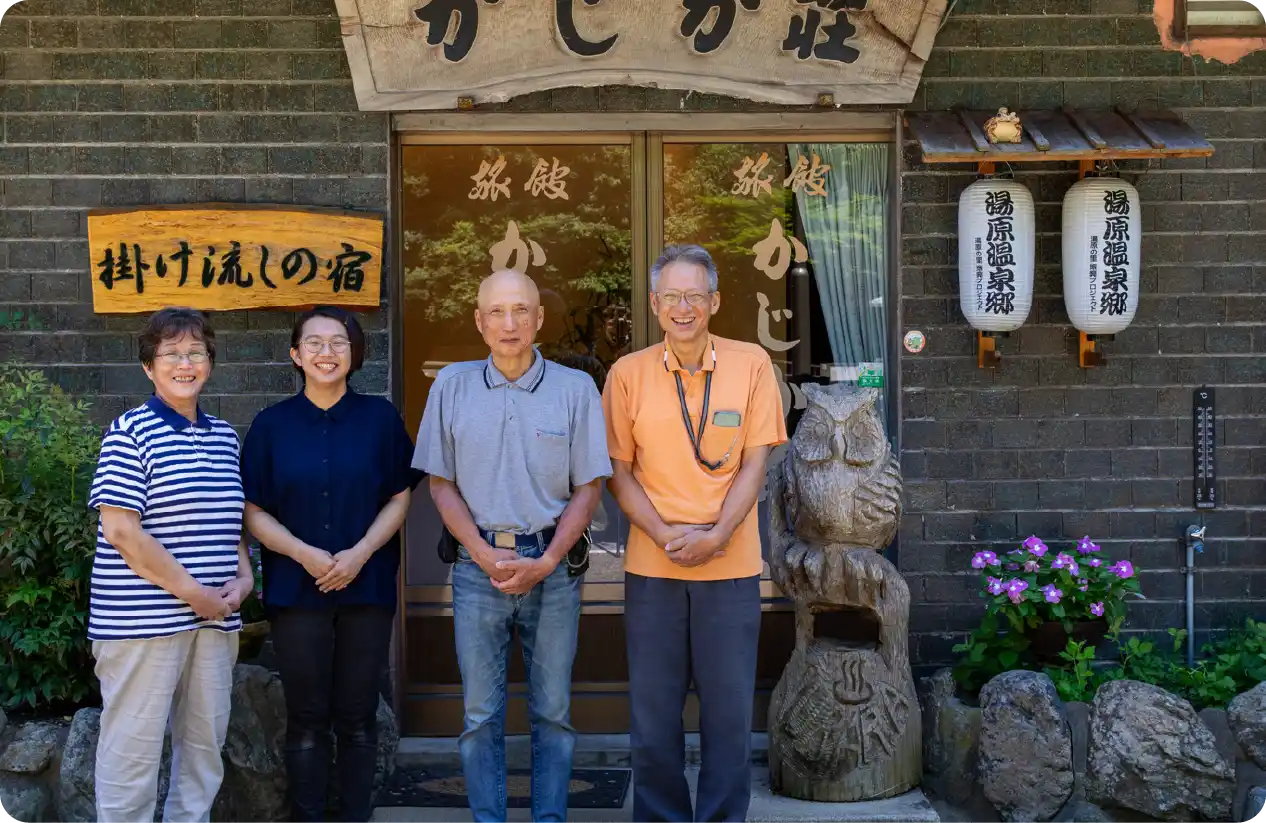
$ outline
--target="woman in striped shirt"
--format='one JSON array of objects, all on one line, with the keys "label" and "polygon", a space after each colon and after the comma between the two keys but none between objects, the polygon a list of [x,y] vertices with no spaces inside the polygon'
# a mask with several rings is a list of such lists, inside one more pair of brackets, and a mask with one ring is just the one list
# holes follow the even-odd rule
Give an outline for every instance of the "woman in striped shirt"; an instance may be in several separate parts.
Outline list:
[{"label": "woman in striped shirt", "polygon": [[96,807],[99,821],[147,821],[153,818],[164,735],[170,719],[173,751],[172,771],[164,818],[173,821],[206,820],[224,775],[220,751],[226,737],[240,620],[237,609],[253,587],[253,574],[242,539],[244,497],[239,470],[239,440],[231,426],[200,411],[198,399],[215,363],[215,335],[204,313],[191,309],[170,307],[152,315],[139,339],[140,362],[155,391],[146,403],[117,417],[104,436],[90,501],[101,513],[90,590],[89,632],[104,701],[96,766]]}]

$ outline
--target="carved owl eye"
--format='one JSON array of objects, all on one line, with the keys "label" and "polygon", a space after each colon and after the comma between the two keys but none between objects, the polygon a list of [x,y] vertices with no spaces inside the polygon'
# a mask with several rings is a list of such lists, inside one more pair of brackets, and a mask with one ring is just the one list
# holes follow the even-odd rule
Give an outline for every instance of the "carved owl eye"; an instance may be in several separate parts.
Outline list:
[{"label": "carved owl eye", "polygon": [[861,414],[855,416],[848,422],[845,434],[847,453],[847,462],[854,465],[868,465],[878,459],[882,452],[885,443],[872,414]]},{"label": "carved owl eye", "polygon": [[816,413],[810,410],[800,422],[793,443],[796,455],[801,460],[811,463],[823,462],[832,458],[831,427]]}]

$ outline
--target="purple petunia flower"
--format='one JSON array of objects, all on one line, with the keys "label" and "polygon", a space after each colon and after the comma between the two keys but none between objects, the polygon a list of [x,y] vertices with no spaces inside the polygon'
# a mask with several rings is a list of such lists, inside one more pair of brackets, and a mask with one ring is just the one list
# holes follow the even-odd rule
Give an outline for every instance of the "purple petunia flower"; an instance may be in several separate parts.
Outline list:
[{"label": "purple petunia flower", "polygon": [[1121,560],[1108,569],[1122,580],[1132,577],[1134,572],[1132,564],[1126,560]]},{"label": "purple petunia flower", "polygon": [[1097,568],[1102,565],[1102,561],[1098,558],[1091,558],[1086,562],[1092,567]]},{"label": "purple petunia flower", "polygon": [[1004,589],[1004,586],[1001,579],[990,576],[986,578],[988,583],[987,590],[991,595],[997,595],[1003,593]]},{"label": "purple petunia flower", "polygon": [[1040,567],[1038,561],[1034,560],[1025,561],[1024,568],[1025,572],[1033,573],[1038,571]]},{"label": "purple petunia flower", "polygon": [[1090,609],[1092,614],[1096,616],[1103,616],[1104,612],[1104,602],[1098,602],[1091,605]]},{"label": "purple petunia flower", "polygon": [[1005,563],[1005,569],[1009,571],[1017,571],[1020,569],[1020,565],[1015,563]]},{"label": "purple petunia flower", "polygon": [[1018,604],[1023,598],[1023,593],[1028,587],[1028,583],[1018,578],[1014,578],[1005,584],[1005,589],[1009,598],[1013,604]]},{"label": "purple petunia flower", "polygon": [[1077,544],[1077,551],[1084,554],[1087,553],[1092,553],[1100,551],[1100,546],[1092,542],[1088,536],[1084,536]]},{"label": "purple petunia flower", "polygon": [[1041,589],[1045,596],[1046,601],[1049,603],[1059,603],[1062,596],[1061,590],[1053,584],[1048,584]]},{"label": "purple petunia flower", "polygon": [[1030,553],[1038,557],[1043,556],[1047,551],[1047,547],[1037,536],[1032,536],[1024,541],[1023,545]]},{"label": "purple petunia flower", "polygon": [[1059,553],[1052,565],[1052,569],[1066,569],[1074,576],[1078,575],[1080,571],[1077,561],[1071,556],[1064,553]]},{"label": "purple petunia flower", "polygon": [[982,569],[988,566],[999,566],[1000,562],[994,552],[985,550],[976,553],[971,562],[972,567],[978,569]]},{"label": "purple petunia flower", "polygon": [[1079,590],[1083,592],[1087,592],[1089,584],[1087,579],[1079,579]]}]

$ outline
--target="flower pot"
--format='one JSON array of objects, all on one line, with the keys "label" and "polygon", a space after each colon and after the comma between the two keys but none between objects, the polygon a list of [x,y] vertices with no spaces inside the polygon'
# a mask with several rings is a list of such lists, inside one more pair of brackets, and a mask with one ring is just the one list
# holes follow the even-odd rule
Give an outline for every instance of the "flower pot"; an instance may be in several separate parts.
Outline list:
[{"label": "flower pot", "polygon": [[250,662],[259,656],[267,639],[270,629],[269,621],[264,620],[255,622],[243,623],[239,639],[239,645],[238,662]]},{"label": "flower pot", "polygon": [[1030,649],[1036,661],[1044,665],[1059,666],[1067,663],[1059,655],[1065,650],[1070,639],[1081,642],[1092,648],[1096,647],[1103,639],[1108,629],[1107,619],[1101,618],[1094,620],[1074,623],[1071,634],[1066,629],[1061,621],[1049,621],[1041,624],[1029,633]]}]

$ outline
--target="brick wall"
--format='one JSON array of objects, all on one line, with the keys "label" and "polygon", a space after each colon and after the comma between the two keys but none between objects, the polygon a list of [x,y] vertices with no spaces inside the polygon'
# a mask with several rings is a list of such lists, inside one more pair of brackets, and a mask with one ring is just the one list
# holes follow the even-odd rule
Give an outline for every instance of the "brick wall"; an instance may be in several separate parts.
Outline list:
[{"label": "brick wall", "polygon": [[[913,654],[922,664],[939,663],[977,618],[976,575],[966,566],[973,551],[1038,533],[1050,541],[1090,534],[1139,567],[1148,602],[1135,605],[1133,627],[1151,631],[1182,624],[1179,535],[1190,520],[1191,389],[1203,382],[1218,387],[1222,508],[1206,517],[1211,535],[1197,586],[1199,627],[1226,627],[1266,595],[1266,141],[1266,52],[1229,66],[1162,51],[1147,0],[957,0],[911,108],[1157,105],[1174,108],[1215,142],[1214,158],[1125,167],[1144,199],[1144,292],[1135,324],[1108,346],[1108,365],[1084,372],[1075,364],[1075,335],[1062,308],[1058,232],[1060,201],[1075,177],[1064,163],[1018,170],[1039,203],[1039,295],[1027,326],[1000,346],[1004,363],[994,372],[976,370],[972,337],[956,305],[955,235],[958,193],[974,178],[969,168],[922,167],[909,144],[903,186],[902,303],[906,326],[928,333],[928,349],[903,359],[904,461],[909,496],[899,561],[912,589]],[[216,200],[388,209],[388,118],[357,112],[330,0],[28,0],[11,9],[0,25],[4,143],[0,145],[0,358],[45,367],[66,387],[91,397],[102,421],[140,400],[149,388],[134,359],[136,319],[92,315],[84,214],[89,207]],[[207,409],[244,428],[257,410],[297,387],[284,353],[292,314],[260,311],[217,314],[221,357],[207,392]],[[495,107],[515,111],[657,110],[778,110],[718,97],[637,88],[557,89]],[[362,390],[388,392],[388,309],[363,317],[372,332]]]},{"label": "brick wall", "polygon": [[[215,201],[284,203],[388,211],[388,117],[358,113],[331,0],[27,0],[10,9],[0,24],[4,141],[0,153],[3,212],[0,216],[0,358],[44,367],[66,388],[91,397],[97,418],[106,421],[147,396],[151,386],[137,365],[134,338],[141,321],[136,317],[100,317],[92,314],[86,215],[91,207]],[[244,428],[260,409],[298,388],[287,356],[291,312],[217,312],[218,362],[206,391],[205,408]],[[354,381],[362,391],[388,392],[387,310],[362,316],[370,337],[367,367]]]},{"label": "brick wall", "polygon": [[1215,144],[1213,158],[1122,164],[1124,177],[1137,185],[1143,202],[1143,263],[1139,311],[1131,327],[1105,346],[1107,365],[1084,371],[1076,364],[1076,330],[1071,327],[1062,302],[1060,217],[1062,197],[1077,175],[1069,163],[1017,167],[1037,204],[1038,258],[1035,305],[1025,327],[998,345],[1004,359],[996,372],[976,368],[973,336],[957,306],[957,197],[974,178],[971,168],[921,165],[914,145],[907,145],[904,181],[902,302],[905,327],[923,329],[930,341],[921,355],[903,357],[904,466],[909,509],[902,526],[901,564],[917,602],[911,619],[920,662],[947,661],[950,647],[979,619],[978,576],[967,564],[979,548],[1010,548],[1033,532],[1049,541],[1094,536],[1112,556],[1134,561],[1148,602],[1132,605],[1131,628],[1160,631],[1184,625],[1181,535],[1195,516],[1192,506],[1192,389],[1203,383],[1217,387],[1219,509],[1205,516],[1210,538],[1195,585],[1197,630],[1226,627],[1257,611],[1266,595],[1266,141],[1266,51],[1229,66],[1162,50],[1147,0],[959,0],[937,43],[913,108],[992,107],[1164,107],[1176,110]]}]

